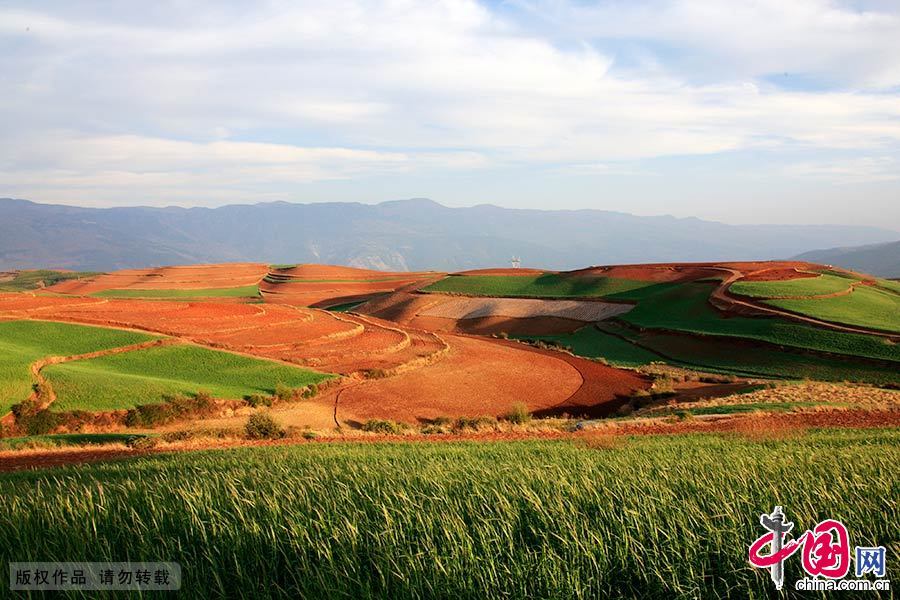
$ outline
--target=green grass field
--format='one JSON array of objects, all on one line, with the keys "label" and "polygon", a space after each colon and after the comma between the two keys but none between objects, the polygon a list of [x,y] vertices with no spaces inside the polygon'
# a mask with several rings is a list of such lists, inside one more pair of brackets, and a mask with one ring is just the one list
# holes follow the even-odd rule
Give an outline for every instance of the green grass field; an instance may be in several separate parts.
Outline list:
[{"label": "green grass field", "polygon": [[331,306],[326,309],[331,312],[348,312],[365,303],[365,301],[352,301],[354,302],[349,302],[335,305]]},{"label": "green grass field", "polygon": [[0,282],[0,292],[17,292],[37,289],[42,286],[49,286],[67,280],[85,278],[99,274],[95,272],[67,272],[48,270],[27,270],[18,272],[12,280]]},{"label": "green grass field", "polygon": [[132,408],[138,404],[159,402],[164,394],[194,394],[199,391],[206,391],[219,398],[238,399],[254,393],[272,394],[279,383],[294,388],[320,382],[331,376],[301,368],[190,345],[173,345],[153,348],[49,366],[43,372],[57,393],[57,400],[51,407],[57,411],[77,410],[100,411]]},{"label": "green grass field", "polygon": [[705,371],[749,376],[834,381],[852,381],[879,385],[900,383],[900,370],[889,366],[860,360],[852,361],[828,355],[796,351],[778,346],[753,344],[723,336],[692,336],[659,330],[638,331],[612,321],[605,322],[583,328],[574,333],[549,336],[521,336],[522,339],[534,339],[554,342],[571,348],[575,354],[590,358],[602,358],[615,366],[634,367],[658,362]]},{"label": "green grass field", "polygon": [[896,294],[900,294],[900,281],[894,280],[883,279],[879,279],[875,281],[879,287],[892,292]]},{"label": "green grass field", "polygon": [[849,295],[815,299],[798,299],[766,300],[766,304],[826,321],[887,331],[900,332],[900,295],[892,292],[868,286],[857,286]]},{"label": "green grass field", "polygon": [[191,289],[157,289],[149,290],[127,289],[112,289],[95,292],[90,296],[108,298],[138,298],[171,299],[208,298],[229,297],[255,297],[259,295],[258,285],[227,288]]},{"label": "green grass field", "polygon": [[478,296],[515,297],[607,297],[624,300],[632,299],[630,293],[647,288],[658,290],[665,289],[673,285],[625,279],[605,277],[576,277],[547,273],[533,276],[500,276],[486,275],[450,276],[426,287],[422,291],[429,292],[454,293]]},{"label": "green grass field", "polygon": [[733,293],[756,298],[769,298],[783,296],[816,296],[841,292],[847,290],[852,284],[853,280],[828,274],[823,274],[812,278],[803,278],[781,281],[739,281],[731,285],[730,289]]},{"label": "green grass field", "polygon": [[652,330],[638,332],[610,323],[601,323],[602,328],[628,337],[647,349],[667,358],[666,362],[682,366],[687,366],[706,371],[730,373],[742,375],[828,381],[848,381],[880,385],[887,384],[900,384],[900,370],[889,363],[881,364],[823,354],[804,352],[774,345],[753,343],[722,336],[695,336]]},{"label": "green grass field", "polygon": [[53,434],[6,438],[0,438],[0,450],[11,450],[26,449],[32,447],[38,447],[42,448],[51,447],[81,446],[100,445],[116,443],[124,443],[130,438],[136,437],[133,433],[95,433],[83,434],[78,433],[74,434]]},{"label": "green grass field", "polygon": [[23,320],[0,322],[0,415],[7,413],[11,406],[28,398],[31,393],[32,380],[28,365],[36,360],[50,356],[69,356],[134,344],[154,339],[154,336],[129,331],[70,324]]},{"label": "green grass field", "polygon": [[513,336],[519,339],[538,340],[549,342],[555,342],[571,349],[577,355],[590,358],[603,358],[614,366],[634,367],[648,364],[655,361],[665,361],[661,356],[601,330],[592,325],[588,325],[570,334],[547,335],[541,336]]},{"label": "green grass field", "polygon": [[631,311],[619,317],[623,321],[644,328],[666,329],[698,334],[738,337],[764,341],[774,344],[827,352],[885,360],[900,361],[900,347],[875,336],[837,332],[775,318],[725,317],[708,303],[708,298],[714,287],[715,283],[693,282],[676,286],[647,296]]},{"label": "green grass field", "polygon": [[[593,448],[569,441],[418,444],[316,444],[167,455],[55,470],[0,474],[0,560],[114,560],[177,561],[182,565],[185,597],[432,598],[766,598],[775,595],[768,573],[749,566],[746,548],[763,532],[758,517],[780,504],[800,532],[827,518],[839,519],[848,527],[853,545],[895,547],[900,537],[900,506],[896,501],[900,480],[900,432],[894,430],[817,431],[798,438],[762,441],[712,436],[648,436],[625,440],[621,446]],[[800,577],[799,557],[786,563],[786,586]]]}]

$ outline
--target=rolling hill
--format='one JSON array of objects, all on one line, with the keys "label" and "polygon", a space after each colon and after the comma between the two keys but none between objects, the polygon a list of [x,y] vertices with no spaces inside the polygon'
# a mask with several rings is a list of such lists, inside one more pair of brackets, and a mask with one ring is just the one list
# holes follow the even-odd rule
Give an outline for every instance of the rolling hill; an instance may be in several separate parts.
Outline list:
[{"label": "rolling hill", "polygon": [[887,278],[900,278],[900,240],[892,242],[852,247],[844,247],[813,251],[804,253],[795,258],[799,260],[830,264]]}]

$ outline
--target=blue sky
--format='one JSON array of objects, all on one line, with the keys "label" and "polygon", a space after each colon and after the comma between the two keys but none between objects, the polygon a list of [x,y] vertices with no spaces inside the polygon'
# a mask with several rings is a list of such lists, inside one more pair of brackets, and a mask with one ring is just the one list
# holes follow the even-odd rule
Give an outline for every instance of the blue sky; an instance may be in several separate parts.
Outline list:
[{"label": "blue sky", "polygon": [[734,223],[849,223],[878,225],[900,230],[900,9],[895,1],[784,0],[666,0],[593,2],[558,0],[372,2],[337,0],[326,2],[184,3],[0,2],[0,196],[91,206],[154,205],[208,206],[277,200],[370,202],[424,196],[454,207],[485,203],[524,208],[589,208],[707,218]]}]

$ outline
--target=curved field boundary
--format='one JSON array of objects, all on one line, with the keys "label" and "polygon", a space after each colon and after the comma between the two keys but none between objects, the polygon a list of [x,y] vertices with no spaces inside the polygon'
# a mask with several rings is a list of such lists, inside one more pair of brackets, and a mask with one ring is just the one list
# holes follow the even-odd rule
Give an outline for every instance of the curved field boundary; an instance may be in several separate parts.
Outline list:
[{"label": "curved field boundary", "polygon": [[179,339],[169,338],[164,338],[126,346],[69,356],[52,356],[43,358],[33,362],[29,367],[33,380],[47,393],[45,398],[40,398],[38,392],[34,391],[28,400],[33,401],[40,401],[37,408],[45,409],[56,400],[56,395],[49,381],[43,377],[41,370],[48,366],[69,362],[92,359],[100,357],[145,349],[155,347],[171,345],[181,343]]},{"label": "curved field boundary", "polygon": [[[537,417],[557,415],[567,411],[573,412],[580,411],[593,417],[609,416],[629,400],[629,394],[638,389],[649,389],[652,383],[650,377],[640,374],[635,371],[613,367],[565,352],[533,347],[514,340],[507,340],[460,334],[466,337],[483,340],[500,345],[521,349],[551,357],[566,363],[573,367],[580,375],[583,383],[569,397],[552,407],[535,412]],[[605,397],[605,402],[596,402]]]},{"label": "curved field boundary", "polygon": [[729,291],[730,286],[744,276],[742,272],[731,268],[723,267],[710,267],[729,274],[714,290],[709,297],[709,302],[715,307],[725,311],[734,311],[736,307],[752,311],[758,314],[780,317],[842,332],[871,335],[886,338],[894,342],[900,341],[900,337],[897,333],[874,329],[849,326],[821,320],[783,309],[774,308],[759,302],[752,301]]},{"label": "curved field boundary", "polygon": [[460,320],[496,316],[514,318],[557,317],[586,322],[598,321],[617,316],[631,310],[631,306],[614,303],[584,302],[577,300],[543,300],[512,298],[472,298],[456,298],[418,312],[418,315]]}]

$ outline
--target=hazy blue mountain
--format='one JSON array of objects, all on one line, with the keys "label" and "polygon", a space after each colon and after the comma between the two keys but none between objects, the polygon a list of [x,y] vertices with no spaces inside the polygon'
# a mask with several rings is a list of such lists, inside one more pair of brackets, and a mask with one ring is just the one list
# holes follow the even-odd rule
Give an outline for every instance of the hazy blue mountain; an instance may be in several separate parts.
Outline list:
[{"label": "hazy blue mountain", "polygon": [[830,225],[802,226],[735,226],[693,218],[645,217],[599,210],[523,210],[484,205],[467,208],[449,208],[423,198],[370,205],[355,203],[296,204],[283,202],[206,208],[155,208],[139,207],[100,209],[38,204],[22,200],[0,199],[0,269],[47,267],[100,270],[205,262],[256,261],[276,263],[314,262],[400,270],[451,270],[506,265],[512,255],[521,256],[523,266],[566,269],[602,264],[666,261],[693,261],[782,258],[817,248],[892,241],[900,237],[899,232],[871,227]]},{"label": "hazy blue mountain", "polygon": [[900,278],[900,240],[892,242],[852,247],[842,247],[811,251],[798,255],[798,259],[834,265],[883,277],[894,278]]}]

